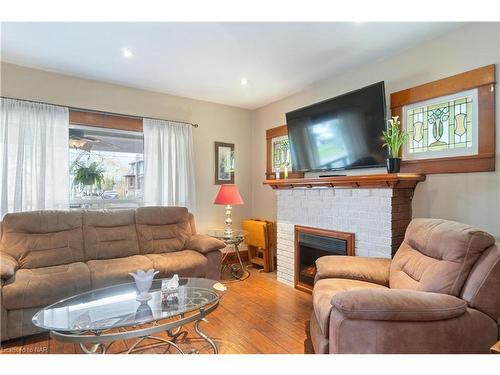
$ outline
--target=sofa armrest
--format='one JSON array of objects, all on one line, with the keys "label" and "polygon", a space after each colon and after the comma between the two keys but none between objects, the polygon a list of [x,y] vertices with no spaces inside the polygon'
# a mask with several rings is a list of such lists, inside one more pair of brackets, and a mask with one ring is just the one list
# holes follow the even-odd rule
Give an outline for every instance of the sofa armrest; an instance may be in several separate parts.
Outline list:
[{"label": "sofa armrest", "polygon": [[6,253],[2,252],[0,252],[0,276],[1,280],[6,280],[12,277],[15,273],[18,268],[18,264],[17,262],[13,257]]},{"label": "sofa armrest", "polygon": [[398,289],[359,289],[337,293],[331,300],[332,306],[343,314],[347,319],[362,320],[389,321],[434,321],[450,319],[460,316],[465,313],[467,306],[466,301],[450,295],[435,293]]},{"label": "sofa armrest", "polygon": [[201,253],[206,253],[224,248],[226,246],[224,242],[215,238],[202,234],[197,234],[190,237],[185,246],[186,250],[187,249],[195,250]]},{"label": "sofa armrest", "polygon": [[370,282],[385,286],[389,286],[389,272],[391,260],[383,258],[362,257],[354,256],[326,256],[316,259],[316,272],[315,281],[327,278],[340,278],[357,280]]}]

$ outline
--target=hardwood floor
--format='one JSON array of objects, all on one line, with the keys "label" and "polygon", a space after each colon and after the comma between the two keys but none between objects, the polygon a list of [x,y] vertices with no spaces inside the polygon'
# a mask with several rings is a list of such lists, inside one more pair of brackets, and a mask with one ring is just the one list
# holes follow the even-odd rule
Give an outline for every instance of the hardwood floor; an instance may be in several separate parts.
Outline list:
[{"label": "hardwood floor", "polygon": [[[208,316],[208,323],[201,323],[200,328],[216,342],[221,354],[296,353],[312,353],[308,332],[309,319],[312,306],[312,300],[310,295],[278,282],[275,273],[261,273],[250,267],[250,277],[244,281],[227,283],[228,290],[222,298],[219,307]],[[72,354],[81,353],[79,346],[56,341],[47,334],[41,334],[2,343],[1,353],[40,354]],[[205,341],[199,341],[191,324],[187,328],[188,338],[180,347],[184,349],[194,347],[205,353],[211,352]],[[126,340],[113,343],[108,349],[108,353],[119,353],[127,350],[135,340]],[[165,346],[144,351],[148,353],[165,353]],[[168,337],[161,333],[160,337]]]}]

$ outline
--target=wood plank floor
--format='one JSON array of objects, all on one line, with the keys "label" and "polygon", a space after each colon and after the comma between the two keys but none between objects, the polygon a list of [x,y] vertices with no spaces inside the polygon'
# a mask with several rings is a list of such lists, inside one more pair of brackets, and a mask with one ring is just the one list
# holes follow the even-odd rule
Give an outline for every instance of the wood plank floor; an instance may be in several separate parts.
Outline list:
[{"label": "wood plank floor", "polygon": [[[261,273],[250,267],[250,277],[244,281],[227,283],[228,290],[223,297],[218,308],[208,316],[208,323],[201,323],[200,328],[216,342],[221,354],[298,353],[312,353],[311,345],[308,335],[309,318],[312,307],[312,300],[310,295],[278,282],[275,273]],[[72,354],[81,353],[79,346],[56,341],[45,333],[2,343],[0,353],[41,354]],[[202,353],[210,353],[209,345],[200,340],[191,325],[187,327],[188,337],[180,346],[185,350],[191,347],[198,349]],[[113,343],[108,349],[108,353],[119,353],[127,350],[136,340],[128,340]],[[165,347],[147,349],[146,353],[165,353]],[[167,337],[165,333],[159,337]]]}]

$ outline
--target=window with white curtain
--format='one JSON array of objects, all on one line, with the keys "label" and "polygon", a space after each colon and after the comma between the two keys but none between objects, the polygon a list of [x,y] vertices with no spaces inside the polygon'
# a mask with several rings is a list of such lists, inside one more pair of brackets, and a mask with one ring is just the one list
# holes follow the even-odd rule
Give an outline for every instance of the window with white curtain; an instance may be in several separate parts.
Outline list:
[{"label": "window with white curtain", "polygon": [[191,212],[195,212],[195,204],[196,200],[195,193],[194,161],[193,152],[192,127],[183,123],[144,118],[143,122],[144,142],[144,205],[169,206],[180,206],[187,207]]},{"label": "window with white curtain", "polygon": [[69,201],[69,183],[68,132],[68,109],[63,107],[12,99],[1,98],[0,145],[0,217],[9,212],[26,211],[44,209],[67,209]]},{"label": "window with white curtain", "polygon": [[143,119],[143,133],[139,132],[70,124],[68,108],[19,100],[1,98],[0,150],[0,213],[48,209],[104,209],[135,207],[142,205],[173,206],[184,206],[194,213],[196,200],[195,191],[192,127],[183,123],[149,119]]}]

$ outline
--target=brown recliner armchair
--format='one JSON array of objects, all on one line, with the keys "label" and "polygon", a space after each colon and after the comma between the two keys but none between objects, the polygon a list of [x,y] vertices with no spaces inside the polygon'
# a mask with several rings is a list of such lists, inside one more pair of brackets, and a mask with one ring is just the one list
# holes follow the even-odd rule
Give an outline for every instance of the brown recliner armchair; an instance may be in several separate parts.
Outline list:
[{"label": "brown recliner armchair", "polygon": [[311,339],[316,353],[486,353],[499,337],[500,301],[500,247],[491,235],[467,225],[455,222],[435,219],[414,219],[407,228],[404,241],[392,260],[388,259],[340,256],[327,256],[317,259],[317,271],[313,293],[313,310],[310,326]]}]

